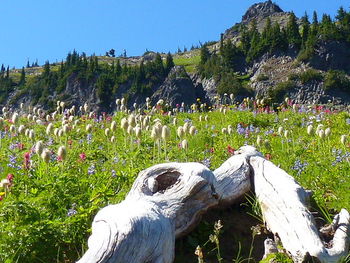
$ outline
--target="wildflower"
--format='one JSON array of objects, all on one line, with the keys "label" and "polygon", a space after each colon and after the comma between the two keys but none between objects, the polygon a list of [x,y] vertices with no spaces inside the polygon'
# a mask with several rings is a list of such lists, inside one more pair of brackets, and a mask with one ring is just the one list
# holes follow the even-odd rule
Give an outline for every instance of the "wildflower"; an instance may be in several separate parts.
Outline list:
[{"label": "wildflower", "polygon": [[135,134],[137,138],[140,138],[141,136],[141,128],[137,126],[135,128]]},{"label": "wildflower", "polygon": [[42,158],[44,162],[48,163],[49,162],[51,157],[51,153],[48,149],[44,149],[41,154],[41,158]]},{"label": "wildflower", "polygon": [[306,168],[308,165],[308,163],[307,162],[303,163],[299,160],[296,160],[293,167],[291,168],[296,171],[297,171],[297,175],[299,176]]},{"label": "wildflower", "polygon": [[27,151],[24,155],[24,167],[25,169],[29,169],[30,167],[30,153],[28,152]]},{"label": "wildflower", "polygon": [[91,166],[90,164],[90,167],[88,169],[88,175],[92,175],[95,174],[96,171],[95,166],[93,163]]},{"label": "wildflower", "polygon": [[227,129],[226,128],[222,128],[221,132],[223,133],[221,134],[227,134]]},{"label": "wildflower", "polygon": [[210,158],[207,158],[203,160],[200,162],[208,168],[210,168],[211,164],[211,162]]},{"label": "wildflower", "polygon": [[282,136],[283,128],[281,125],[278,129],[278,133],[281,137]]},{"label": "wildflower", "polygon": [[234,155],[235,149],[233,148],[229,145],[227,146],[227,150],[230,155]]},{"label": "wildflower", "polygon": [[132,114],[131,115],[130,114],[128,118],[127,122],[128,120],[128,125],[132,127],[135,127],[136,125],[136,119],[134,115]]},{"label": "wildflower", "polygon": [[289,130],[285,130],[284,135],[285,138],[288,138],[289,136]]},{"label": "wildflower", "polygon": [[325,136],[325,131],[322,129],[321,129],[318,134],[318,135],[322,140]]},{"label": "wildflower", "polygon": [[262,141],[263,141],[260,135],[258,135],[257,138],[257,145],[260,146],[262,145]]},{"label": "wildflower", "polygon": [[307,134],[310,135],[311,135],[313,130],[313,126],[310,124],[309,126],[308,124],[307,130]]},{"label": "wildflower", "polygon": [[15,123],[17,122],[18,118],[18,113],[15,112],[15,114],[14,112],[11,119],[12,123],[16,124]]},{"label": "wildflower", "polygon": [[128,120],[126,118],[122,118],[121,121],[121,128],[126,131],[128,127],[129,123],[128,125]]},{"label": "wildflower", "polygon": [[91,124],[87,124],[86,127],[86,132],[91,132],[92,128],[92,125]]},{"label": "wildflower", "polygon": [[13,174],[9,173],[6,178],[7,178],[7,180],[11,183],[12,183],[14,176]]},{"label": "wildflower", "polygon": [[51,132],[53,128],[53,124],[51,123],[49,123],[46,129],[46,133],[48,136]]},{"label": "wildflower", "polygon": [[326,128],[325,133],[326,138],[327,137],[331,134],[331,130],[328,126],[328,128]]},{"label": "wildflower", "polygon": [[79,157],[81,161],[85,161],[86,159],[86,154],[83,152],[79,154]]},{"label": "wildflower", "polygon": [[116,140],[115,137],[116,136],[112,136],[110,140],[113,144]]},{"label": "wildflower", "polygon": [[170,135],[170,131],[169,127],[167,127],[166,125],[162,127],[162,131],[161,136],[164,141],[167,141],[169,139]]},{"label": "wildflower", "polygon": [[180,139],[183,138],[184,134],[184,131],[182,126],[181,126],[179,127],[178,127],[177,131],[177,135]]},{"label": "wildflower", "polygon": [[185,139],[181,142],[181,146],[183,149],[187,149],[188,147],[188,141]]},{"label": "wildflower", "polygon": [[189,134],[192,136],[196,133],[196,127],[195,126],[191,126],[189,130]]},{"label": "wildflower", "polygon": [[10,130],[11,133],[15,133],[16,129],[15,125],[11,125],[9,130]]},{"label": "wildflower", "polygon": [[58,150],[57,154],[61,160],[65,160],[67,153],[66,147],[64,146],[60,146]]},{"label": "wildflower", "polygon": [[110,132],[110,129],[108,128],[106,128],[104,132],[105,136],[108,137]]},{"label": "wildflower", "polygon": [[347,136],[345,135],[341,135],[341,136],[340,140],[343,145],[345,145],[345,144],[347,140]]},{"label": "wildflower", "polygon": [[44,148],[43,142],[42,141],[38,141],[35,145],[35,153],[38,153],[36,154],[41,155],[42,152]]},{"label": "wildflower", "polygon": [[71,209],[68,209],[67,215],[68,217],[73,216],[77,214],[77,211],[73,208],[69,208]]}]

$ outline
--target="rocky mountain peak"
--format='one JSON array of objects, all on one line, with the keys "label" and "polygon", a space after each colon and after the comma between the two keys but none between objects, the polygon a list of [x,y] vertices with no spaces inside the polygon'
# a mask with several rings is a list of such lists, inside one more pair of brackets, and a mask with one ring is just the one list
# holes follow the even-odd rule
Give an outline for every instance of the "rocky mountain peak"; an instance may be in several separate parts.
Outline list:
[{"label": "rocky mountain peak", "polygon": [[253,19],[261,18],[265,18],[273,14],[278,13],[282,13],[284,12],[278,5],[274,3],[270,0],[267,0],[269,1],[258,3],[257,3],[251,6],[243,16],[242,19],[242,23],[246,23]]}]

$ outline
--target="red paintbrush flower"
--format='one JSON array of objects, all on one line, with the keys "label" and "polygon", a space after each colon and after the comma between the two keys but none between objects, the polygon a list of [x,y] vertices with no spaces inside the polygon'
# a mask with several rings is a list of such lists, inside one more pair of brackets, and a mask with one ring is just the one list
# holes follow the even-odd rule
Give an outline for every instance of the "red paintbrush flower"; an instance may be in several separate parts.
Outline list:
[{"label": "red paintbrush flower", "polygon": [[234,147],[233,149],[229,144],[227,147],[228,154],[229,153],[231,155],[233,155],[235,151]]}]

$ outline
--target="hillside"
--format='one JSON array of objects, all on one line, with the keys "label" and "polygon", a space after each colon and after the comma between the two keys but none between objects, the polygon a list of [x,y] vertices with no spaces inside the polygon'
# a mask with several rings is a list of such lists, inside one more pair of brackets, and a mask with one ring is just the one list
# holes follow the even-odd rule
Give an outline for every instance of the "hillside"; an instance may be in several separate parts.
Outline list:
[{"label": "hillside", "polygon": [[97,111],[113,111],[115,98],[125,97],[128,102],[144,103],[147,96],[154,102],[163,97],[172,106],[182,103],[191,104],[198,98],[209,105],[216,95],[233,94],[238,102],[247,96],[265,98],[268,103],[277,103],[287,96],[291,98],[297,103],[327,103],[331,101],[335,104],[347,104],[350,100],[350,65],[347,63],[350,57],[350,42],[349,13],[343,9],[339,9],[338,16],[333,20],[325,14],[320,21],[315,13],[311,23],[307,17],[298,18],[291,12],[285,12],[276,4],[268,1],[252,5],[243,16],[241,21],[222,33],[219,41],[205,43],[202,47],[194,48],[189,51],[172,54],[160,54],[153,52],[147,52],[141,56],[132,57],[88,56],[74,52],[69,54],[64,62],[45,65],[41,67],[29,67],[11,70],[2,67],[0,81],[0,105],[17,108],[22,102],[26,105],[37,105],[48,110],[54,110],[56,100],[64,100],[70,105],[80,106],[86,101],[95,106]]}]

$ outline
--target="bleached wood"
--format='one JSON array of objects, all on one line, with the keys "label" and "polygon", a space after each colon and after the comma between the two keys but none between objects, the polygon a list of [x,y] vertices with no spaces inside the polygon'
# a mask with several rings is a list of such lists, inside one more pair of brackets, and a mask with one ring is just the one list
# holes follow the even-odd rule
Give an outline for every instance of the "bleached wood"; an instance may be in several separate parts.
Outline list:
[{"label": "bleached wood", "polygon": [[340,258],[348,253],[349,245],[348,237],[349,235],[349,214],[344,208],[340,213],[336,231],[333,241],[333,246],[330,250],[325,247],[321,239],[312,214],[306,207],[306,202],[309,194],[289,175],[284,171],[276,166],[271,162],[261,157],[251,157],[249,162],[254,171],[254,185],[256,195],[261,207],[265,223],[271,231],[279,236],[284,248],[292,255],[295,262],[301,262],[308,253],[312,256],[317,258],[322,262],[338,262]]},{"label": "bleached wood", "polygon": [[293,178],[270,162],[264,159],[261,154],[254,147],[244,146],[218,168],[213,173],[203,165],[198,163],[169,163],[156,165],[140,172],[125,200],[116,205],[110,205],[100,210],[95,217],[92,226],[92,234],[89,239],[88,244],[89,248],[78,263],[95,263],[99,262],[122,263],[126,262],[141,263],[173,263],[175,238],[185,235],[198,223],[202,214],[211,207],[230,204],[236,201],[252,188],[255,190],[267,226],[272,232],[280,237],[284,247],[293,257],[296,262],[301,262],[308,253],[324,262],[336,262],[348,251],[349,221],[349,213],[343,209],[335,219],[331,229],[336,230],[333,240],[333,247],[329,249],[325,248],[319,235],[312,215],[306,207],[310,193],[304,190]]},{"label": "bleached wood", "polygon": [[107,206],[98,212],[92,224],[92,233],[88,242],[89,249],[78,262],[83,263],[107,262],[120,263],[132,262],[137,263],[169,263],[173,261],[175,238],[185,234],[197,224],[202,214],[209,208],[217,205],[221,202],[229,203],[245,194],[250,188],[250,168],[245,158],[241,156],[233,156],[223,164],[223,168],[215,170],[215,174],[200,163],[171,163],[156,165],[140,172],[125,200],[119,204]]}]

